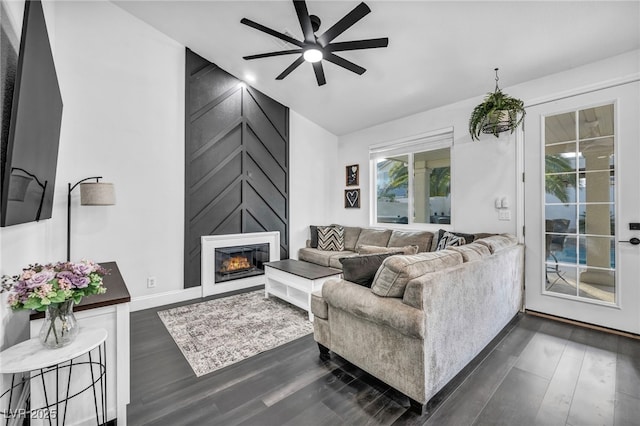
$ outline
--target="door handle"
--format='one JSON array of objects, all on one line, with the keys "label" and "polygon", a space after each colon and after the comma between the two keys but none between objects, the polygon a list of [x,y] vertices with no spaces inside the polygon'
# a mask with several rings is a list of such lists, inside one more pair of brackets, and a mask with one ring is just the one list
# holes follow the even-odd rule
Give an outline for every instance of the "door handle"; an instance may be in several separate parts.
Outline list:
[{"label": "door handle", "polygon": [[619,242],[624,243],[629,243],[633,245],[639,245],[640,243],[640,238],[633,237],[628,240],[623,241],[619,241]]}]

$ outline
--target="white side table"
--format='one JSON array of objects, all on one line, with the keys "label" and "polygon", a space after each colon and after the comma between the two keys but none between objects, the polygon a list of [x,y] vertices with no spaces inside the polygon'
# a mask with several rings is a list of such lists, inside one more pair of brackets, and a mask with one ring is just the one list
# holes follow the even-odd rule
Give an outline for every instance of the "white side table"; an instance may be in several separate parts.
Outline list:
[{"label": "white side table", "polygon": [[[106,403],[107,399],[106,388],[106,345],[107,331],[103,329],[81,328],[75,340],[67,346],[56,349],[48,349],[43,347],[37,337],[20,343],[0,352],[0,374],[13,374],[11,387],[1,395],[0,400],[8,397],[7,410],[1,412],[7,421],[28,416],[33,424],[38,420],[50,425],[64,425],[69,417],[67,408],[70,400],[90,389],[93,393],[93,403],[95,410],[95,420],[98,425],[106,423]],[[25,412],[22,407],[14,411],[14,391],[18,388],[30,389],[32,395],[31,405],[39,405]],[[73,367],[87,369],[89,374],[80,374],[80,379],[86,383],[78,383],[78,378],[72,377]],[[38,403],[41,398],[32,398],[35,387],[41,387],[43,397],[42,406]],[[31,380],[31,386],[23,386],[23,380]]]}]

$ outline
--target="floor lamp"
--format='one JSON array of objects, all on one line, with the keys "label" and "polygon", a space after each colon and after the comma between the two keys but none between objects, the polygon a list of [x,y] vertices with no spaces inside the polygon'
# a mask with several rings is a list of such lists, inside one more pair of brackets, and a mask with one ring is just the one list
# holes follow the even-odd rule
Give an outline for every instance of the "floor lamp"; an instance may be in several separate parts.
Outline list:
[{"label": "floor lamp", "polygon": [[[101,176],[95,177],[88,177],[77,182],[73,185],[68,183],[68,201],[67,206],[68,210],[67,221],[67,261],[70,261],[70,247],[71,213],[71,192],[80,184],[81,205],[98,206],[115,205],[115,193],[113,183],[108,183],[100,182]],[[95,182],[87,182],[87,181],[95,179]]]}]

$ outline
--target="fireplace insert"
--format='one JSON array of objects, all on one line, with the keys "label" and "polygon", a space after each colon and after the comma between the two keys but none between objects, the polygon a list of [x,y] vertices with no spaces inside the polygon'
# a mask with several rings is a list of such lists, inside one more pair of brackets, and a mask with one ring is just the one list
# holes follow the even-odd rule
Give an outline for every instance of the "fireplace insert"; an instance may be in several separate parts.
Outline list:
[{"label": "fireplace insert", "polygon": [[237,279],[245,278],[264,274],[264,269],[263,264],[269,262],[269,243],[262,244],[246,245],[239,246],[215,248],[215,283],[219,283]]}]

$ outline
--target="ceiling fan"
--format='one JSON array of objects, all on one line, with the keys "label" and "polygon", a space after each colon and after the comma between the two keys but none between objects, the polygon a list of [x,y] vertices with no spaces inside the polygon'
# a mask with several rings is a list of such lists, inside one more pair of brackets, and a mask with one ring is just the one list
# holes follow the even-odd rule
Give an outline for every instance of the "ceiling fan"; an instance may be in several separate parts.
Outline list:
[{"label": "ceiling fan", "polygon": [[319,36],[315,34],[322,23],[318,16],[309,14],[304,0],[293,0],[298,19],[304,35],[304,41],[300,41],[286,34],[274,30],[246,18],[241,19],[241,23],[297,46],[298,48],[246,56],[242,58],[249,60],[293,54],[301,55],[280,74],[275,79],[282,80],[305,61],[312,63],[318,85],[323,86],[326,82],[321,60],[326,60],[355,73],[360,75],[364,73],[366,69],[333,53],[333,52],[388,47],[388,38],[380,38],[331,43],[333,40],[365,16],[372,11],[363,1],[350,12]]}]

